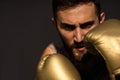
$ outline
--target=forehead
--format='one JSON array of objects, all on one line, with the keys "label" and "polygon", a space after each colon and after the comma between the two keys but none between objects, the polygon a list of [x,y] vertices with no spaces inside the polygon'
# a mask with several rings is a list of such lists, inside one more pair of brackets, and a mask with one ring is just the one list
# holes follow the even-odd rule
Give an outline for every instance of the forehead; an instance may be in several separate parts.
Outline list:
[{"label": "forehead", "polygon": [[60,20],[62,23],[62,21],[68,23],[66,22],[73,23],[83,21],[84,21],[95,18],[97,14],[96,13],[96,9],[94,4],[92,3],[88,3],[84,4],[80,4],[77,6],[69,8],[64,10],[60,10],[57,12],[58,20]]}]

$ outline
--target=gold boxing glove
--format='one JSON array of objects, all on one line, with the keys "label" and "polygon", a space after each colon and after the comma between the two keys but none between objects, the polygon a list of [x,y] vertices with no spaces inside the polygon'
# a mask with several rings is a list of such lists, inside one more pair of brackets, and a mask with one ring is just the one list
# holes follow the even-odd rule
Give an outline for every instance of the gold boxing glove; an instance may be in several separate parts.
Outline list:
[{"label": "gold boxing glove", "polygon": [[41,59],[38,65],[37,74],[36,80],[81,80],[80,76],[76,69],[73,65],[67,58],[60,54],[53,54],[46,56]]},{"label": "gold boxing glove", "polygon": [[103,57],[106,62],[107,66],[108,66],[108,70],[110,70],[110,72],[114,75],[120,75],[120,21],[116,19],[109,19],[111,20],[107,20],[101,24],[97,26],[92,30],[87,33],[84,39],[85,44],[89,52],[94,53],[95,50],[99,52]]}]

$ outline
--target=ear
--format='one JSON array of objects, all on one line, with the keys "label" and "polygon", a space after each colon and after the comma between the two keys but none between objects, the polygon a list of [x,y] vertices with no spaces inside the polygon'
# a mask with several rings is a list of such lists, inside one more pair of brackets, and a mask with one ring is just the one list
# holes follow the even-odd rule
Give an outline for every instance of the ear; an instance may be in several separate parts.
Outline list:
[{"label": "ear", "polygon": [[105,13],[103,11],[100,15],[100,23],[103,23],[105,19]]},{"label": "ear", "polygon": [[52,16],[51,20],[52,24],[56,25],[55,20]]}]

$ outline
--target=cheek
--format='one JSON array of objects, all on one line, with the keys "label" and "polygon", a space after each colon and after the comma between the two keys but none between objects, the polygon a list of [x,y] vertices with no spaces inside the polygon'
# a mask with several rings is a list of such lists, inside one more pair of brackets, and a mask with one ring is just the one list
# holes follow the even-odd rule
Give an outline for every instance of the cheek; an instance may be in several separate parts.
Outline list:
[{"label": "cheek", "polygon": [[67,45],[70,46],[73,44],[73,40],[74,36],[73,37],[73,32],[63,31],[65,30],[61,30],[59,31],[62,38]]}]

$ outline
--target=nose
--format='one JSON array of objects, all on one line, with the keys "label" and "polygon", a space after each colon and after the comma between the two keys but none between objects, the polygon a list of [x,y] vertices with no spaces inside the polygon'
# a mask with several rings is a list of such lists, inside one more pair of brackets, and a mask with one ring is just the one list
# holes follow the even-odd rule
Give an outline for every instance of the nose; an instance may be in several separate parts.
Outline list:
[{"label": "nose", "polygon": [[80,28],[76,28],[74,32],[74,41],[77,42],[81,42],[83,39],[84,35],[82,34],[84,34],[82,30]]}]

